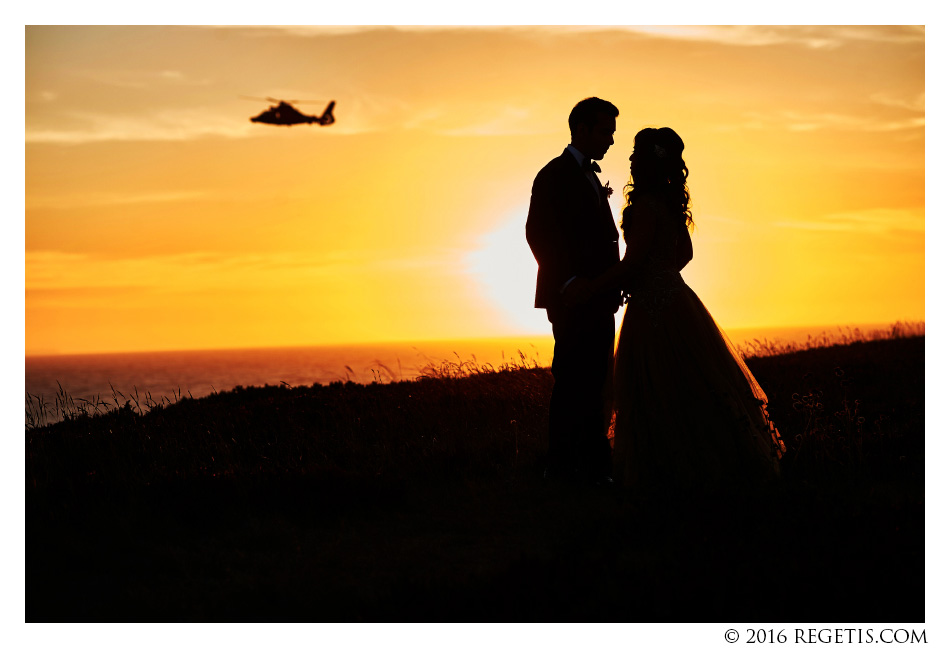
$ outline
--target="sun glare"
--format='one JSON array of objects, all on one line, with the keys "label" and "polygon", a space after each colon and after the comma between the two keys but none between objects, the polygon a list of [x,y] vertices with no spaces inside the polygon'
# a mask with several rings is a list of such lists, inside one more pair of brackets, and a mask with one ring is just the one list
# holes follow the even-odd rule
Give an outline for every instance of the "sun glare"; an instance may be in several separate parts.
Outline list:
[{"label": "sun glare", "polygon": [[470,274],[476,281],[490,303],[497,307],[501,324],[515,333],[534,334],[545,334],[551,330],[544,310],[533,308],[537,270],[537,265],[525,238],[525,224],[528,208],[525,203],[510,211],[498,226],[482,237],[480,247],[467,255],[466,265]]}]

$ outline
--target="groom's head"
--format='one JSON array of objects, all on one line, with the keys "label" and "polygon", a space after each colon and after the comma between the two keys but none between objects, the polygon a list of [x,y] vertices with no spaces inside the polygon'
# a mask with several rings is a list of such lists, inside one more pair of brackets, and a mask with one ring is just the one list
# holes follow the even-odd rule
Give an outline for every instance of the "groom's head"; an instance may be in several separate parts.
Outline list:
[{"label": "groom's head", "polygon": [[578,102],[570,113],[568,121],[571,133],[571,144],[580,151],[595,160],[601,160],[613,142],[613,135],[616,129],[616,118],[619,114],[619,110],[609,102],[595,97],[591,97]]}]

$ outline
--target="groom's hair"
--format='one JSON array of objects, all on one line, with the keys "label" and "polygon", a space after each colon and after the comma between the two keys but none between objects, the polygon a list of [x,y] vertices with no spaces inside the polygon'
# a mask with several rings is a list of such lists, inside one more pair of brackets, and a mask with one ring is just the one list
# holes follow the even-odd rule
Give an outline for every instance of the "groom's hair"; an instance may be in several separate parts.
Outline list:
[{"label": "groom's hair", "polygon": [[589,97],[577,103],[572,110],[568,119],[569,127],[572,134],[576,131],[577,127],[582,123],[592,128],[596,123],[599,115],[604,115],[615,118],[619,115],[619,110],[611,103],[605,100],[595,97]]}]

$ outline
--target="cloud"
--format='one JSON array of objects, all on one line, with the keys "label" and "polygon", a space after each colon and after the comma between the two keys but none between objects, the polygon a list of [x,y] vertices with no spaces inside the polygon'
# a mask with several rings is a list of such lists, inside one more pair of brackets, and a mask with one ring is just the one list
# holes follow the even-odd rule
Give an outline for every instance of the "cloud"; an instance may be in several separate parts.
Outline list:
[{"label": "cloud", "polygon": [[203,252],[131,258],[103,258],[87,254],[48,251],[27,251],[25,255],[25,287],[28,292],[84,290],[103,290],[134,289],[151,293],[183,293],[199,290],[241,291],[270,290],[277,286],[288,290],[294,286],[342,277],[368,277],[421,270],[445,274],[458,271],[458,250],[403,251],[400,257],[379,257],[366,252],[340,252],[315,258],[313,255],[288,253],[231,255]]},{"label": "cloud", "polygon": [[904,209],[876,208],[865,210],[827,214],[810,220],[779,221],[772,223],[774,227],[823,231],[859,232],[885,234],[898,230],[910,231],[924,233],[925,222],[923,209]]},{"label": "cloud", "polygon": [[[214,29],[243,30],[246,36],[252,38],[276,31],[300,37],[344,36],[372,31],[403,32],[464,30],[471,31],[507,30],[548,35],[612,31],[629,32],[656,38],[717,43],[727,45],[751,47],[791,44],[814,49],[823,49],[840,47],[850,42],[866,41],[897,44],[924,43],[924,27],[908,25],[674,25],[667,24],[653,25],[577,25],[578,20],[565,17],[565,24],[550,15],[546,16],[546,25],[519,24],[514,15],[509,15],[510,24],[487,22],[481,25],[451,24],[398,24],[407,18],[401,11],[396,11],[392,20],[386,20],[385,14],[374,13],[374,25],[255,25],[205,26]],[[649,16],[641,15],[640,19],[649,21]]]},{"label": "cloud", "polygon": [[441,131],[444,135],[467,136],[514,135],[536,134],[550,132],[554,127],[534,118],[536,114],[530,109],[522,107],[508,106],[486,106],[486,110],[481,115],[485,120],[471,121],[466,124]]},{"label": "cloud", "polygon": [[345,24],[313,25],[274,25],[248,24],[246,25],[201,25],[197,27],[215,30],[241,31],[247,38],[255,38],[264,37],[276,32],[301,37],[314,37],[341,36],[381,30],[391,31],[407,28],[384,24],[368,25],[349,25]]},{"label": "cloud", "polygon": [[25,138],[26,144],[37,143],[78,144],[108,141],[181,141],[204,137],[216,137],[239,138],[253,136],[253,125],[248,121],[240,121],[208,111],[192,110],[176,110],[136,116],[89,113],[71,113],[66,116],[77,122],[77,126],[70,128],[27,128]]},{"label": "cloud", "polygon": [[[71,128],[28,128],[25,135],[26,143],[80,144],[107,141],[183,141],[207,137],[244,138],[261,135],[263,127],[216,111],[193,109],[162,112],[140,116],[73,113],[68,116],[80,124]],[[387,128],[417,129],[450,136],[476,136],[537,134],[551,131],[551,125],[532,119],[532,109],[520,106],[485,105],[482,111],[460,116],[446,106],[429,106],[422,110],[411,108],[407,103],[396,98],[377,97],[355,100],[345,120],[320,133],[338,136],[374,132]],[[888,132],[924,128],[924,115],[891,118],[828,112],[783,111],[774,113],[745,113],[742,121],[720,125],[719,130],[755,130],[780,128],[796,132],[823,130],[846,130],[868,132]],[[877,96],[874,102],[913,110],[920,103],[917,98],[902,100]]]},{"label": "cloud", "polygon": [[91,207],[125,205],[156,203],[170,203],[197,200],[207,196],[202,192],[162,192],[160,193],[134,193],[130,194],[110,193],[93,193],[77,195],[57,196],[45,196],[33,197],[28,195],[26,199],[26,209],[71,209],[79,207]]},{"label": "cloud", "polygon": [[[145,112],[141,114],[110,114],[105,112],[77,111],[62,112],[56,119],[57,126],[31,126],[28,122],[24,141],[28,144],[62,144],[73,145],[112,141],[136,142],[153,141],[184,141],[209,137],[237,139],[261,136],[276,127],[252,123],[249,118],[264,109],[247,104],[249,108],[238,114],[232,107],[201,107]],[[395,97],[367,93],[351,100],[339,101],[336,113],[339,119],[333,126],[324,129],[316,125],[302,125],[293,127],[296,132],[312,134],[319,132],[322,137],[376,132],[389,128],[416,128],[423,127],[449,113],[449,109],[420,111],[414,109],[408,101]],[[308,114],[321,114],[323,105],[312,111],[301,106],[301,111]],[[346,115],[340,115],[341,105]],[[262,106],[266,106],[266,99],[262,99]],[[44,123],[52,123],[48,118]]]},{"label": "cloud", "polygon": [[925,94],[922,92],[914,97],[897,97],[883,93],[878,93],[871,95],[870,100],[874,103],[886,106],[901,108],[911,111],[925,112]]},{"label": "cloud", "polygon": [[[451,20],[436,24],[398,24],[408,19],[401,8],[388,18],[385,13],[374,12],[372,25],[344,24],[324,25],[204,25],[199,27],[221,31],[227,30],[248,39],[266,38],[276,33],[302,38],[343,37],[370,32],[394,34],[398,33],[464,31],[470,32],[503,30],[543,38],[607,32],[626,32],[646,37],[697,42],[704,42],[743,47],[756,47],[789,44],[815,49],[837,48],[854,41],[869,41],[893,43],[922,43],[924,39],[923,28],[903,26],[739,25],[644,25],[576,24],[579,20],[566,16],[559,20],[555,14],[546,13],[544,25],[533,25],[535,17],[519,22],[515,14],[509,14],[514,7],[506,7],[508,24],[487,21],[483,24],[453,24]],[[638,20],[649,20],[649,16],[639,15]]]},{"label": "cloud", "polygon": [[798,111],[782,111],[773,113],[748,112],[744,114],[741,122],[720,125],[719,130],[728,131],[741,130],[783,129],[795,132],[806,132],[820,130],[831,130],[873,132],[887,132],[925,128],[925,119],[924,115],[899,118],[884,118],[877,116],[827,112],[813,113]]},{"label": "cloud", "polygon": [[662,25],[658,26],[637,26],[623,28],[627,30],[661,38],[694,41],[702,41],[737,46],[753,47],[786,44],[800,45],[812,49],[823,49],[836,48],[855,41],[868,41],[898,44],[924,42],[924,27],[902,26],[794,26],[778,25],[766,26],[744,25],[692,25],[684,26]]},{"label": "cloud", "polygon": [[194,78],[179,70],[170,69],[152,70],[136,68],[86,68],[72,71],[72,75],[80,79],[102,85],[125,89],[140,90],[153,87],[157,84],[164,84],[164,86],[204,86],[212,84],[209,78]]},{"label": "cloud", "polygon": [[790,112],[780,114],[786,129],[793,131],[811,131],[823,129],[830,129],[877,132],[882,132],[923,128],[925,124],[925,117],[913,117],[902,119],[890,119],[886,120],[860,116],[833,113],[805,114]]}]

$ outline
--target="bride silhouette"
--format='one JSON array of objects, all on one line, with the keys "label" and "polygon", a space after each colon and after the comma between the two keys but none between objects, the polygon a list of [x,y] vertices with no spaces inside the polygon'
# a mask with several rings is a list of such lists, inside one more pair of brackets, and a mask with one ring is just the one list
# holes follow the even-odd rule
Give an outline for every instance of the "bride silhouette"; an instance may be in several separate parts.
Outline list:
[{"label": "bride silhouette", "polygon": [[767,416],[767,398],[744,362],[695,293],[683,281],[680,272],[692,258],[690,197],[686,182],[688,171],[682,157],[684,142],[671,128],[647,128],[636,134],[621,228],[627,247],[624,258],[609,271],[585,285],[582,295],[592,295],[607,287],[619,285],[627,300],[615,356],[615,419],[614,477],[643,495],[750,486],[762,483],[777,475],[785,444]]}]

